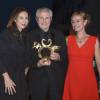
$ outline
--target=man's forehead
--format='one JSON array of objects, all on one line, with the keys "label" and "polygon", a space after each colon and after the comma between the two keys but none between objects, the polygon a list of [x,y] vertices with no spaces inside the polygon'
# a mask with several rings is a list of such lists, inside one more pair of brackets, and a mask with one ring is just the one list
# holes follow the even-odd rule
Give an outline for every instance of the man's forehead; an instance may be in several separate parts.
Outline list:
[{"label": "man's forehead", "polygon": [[38,14],[42,16],[42,15],[46,16],[50,16],[49,12],[45,11],[42,11]]}]

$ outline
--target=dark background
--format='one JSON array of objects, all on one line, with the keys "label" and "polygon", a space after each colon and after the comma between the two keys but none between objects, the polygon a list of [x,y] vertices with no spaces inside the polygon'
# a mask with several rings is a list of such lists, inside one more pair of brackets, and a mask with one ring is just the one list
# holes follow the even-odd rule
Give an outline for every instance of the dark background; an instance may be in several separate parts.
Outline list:
[{"label": "dark background", "polygon": [[89,33],[94,34],[99,34],[100,32],[100,0],[0,0],[0,28],[1,30],[5,28],[8,20],[11,13],[14,8],[22,6],[23,7],[27,8],[30,12],[32,17],[31,16],[31,20],[30,29],[32,29],[36,24],[34,16],[35,18],[35,12],[37,8],[42,7],[47,7],[52,9],[54,14],[52,25],[56,28],[60,29],[65,32],[66,35],[69,30],[70,26],[70,17],[73,11],[79,10],[83,10],[87,12],[91,15],[91,22],[90,26],[88,30],[89,30]]},{"label": "dark background", "polygon": [[52,4],[52,0],[0,0],[0,22],[1,28],[0,26],[1,30],[5,28],[8,21],[10,15],[13,9],[17,7],[24,7],[28,9],[30,11],[31,15],[31,26],[30,24],[31,28],[35,25],[35,21],[34,16],[35,18],[35,12],[37,8],[42,7],[47,7],[51,8]]}]

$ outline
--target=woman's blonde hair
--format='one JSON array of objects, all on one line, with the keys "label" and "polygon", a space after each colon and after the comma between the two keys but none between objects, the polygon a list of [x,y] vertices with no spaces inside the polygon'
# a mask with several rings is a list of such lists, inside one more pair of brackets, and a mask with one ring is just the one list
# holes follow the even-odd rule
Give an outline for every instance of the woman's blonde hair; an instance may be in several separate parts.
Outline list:
[{"label": "woman's blonde hair", "polygon": [[82,20],[87,20],[87,26],[90,22],[90,18],[89,14],[85,13],[87,12],[81,11],[77,11],[73,13],[71,17],[72,20],[73,16],[79,15],[80,16],[84,19]]}]

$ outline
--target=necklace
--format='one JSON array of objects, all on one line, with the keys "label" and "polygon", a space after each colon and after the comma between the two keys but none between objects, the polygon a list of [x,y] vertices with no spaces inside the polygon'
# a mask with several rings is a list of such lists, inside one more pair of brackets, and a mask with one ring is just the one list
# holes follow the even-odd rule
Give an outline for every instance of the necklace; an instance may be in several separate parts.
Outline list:
[{"label": "necklace", "polygon": [[84,37],[80,38],[77,36],[76,38],[78,43],[80,43],[80,44],[84,42],[86,40],[87,36],[82,36]]},{"label": "necklace", "polygon": [[76,40],[79,42],[77,43],[81,43],[85,40],[81,39]]}]

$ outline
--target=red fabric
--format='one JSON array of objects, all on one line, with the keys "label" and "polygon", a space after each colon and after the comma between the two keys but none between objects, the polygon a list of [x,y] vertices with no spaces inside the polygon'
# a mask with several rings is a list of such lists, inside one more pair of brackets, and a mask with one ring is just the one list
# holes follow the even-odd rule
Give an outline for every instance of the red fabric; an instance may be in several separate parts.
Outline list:
[{"label": "red fabric", "polygon": [[68,51],[69,61],[68,72],[66,76],[64,90],[63,96],[63,100],[99,100],[97,85],[95,75],[93,68],[93,64],[94,50],[95,45],[96,41],[96,37],[92,36],[89,37],[83,46],[79,47],[76,41],[76,39],[74,35],[70,35],[68,38]]}]

